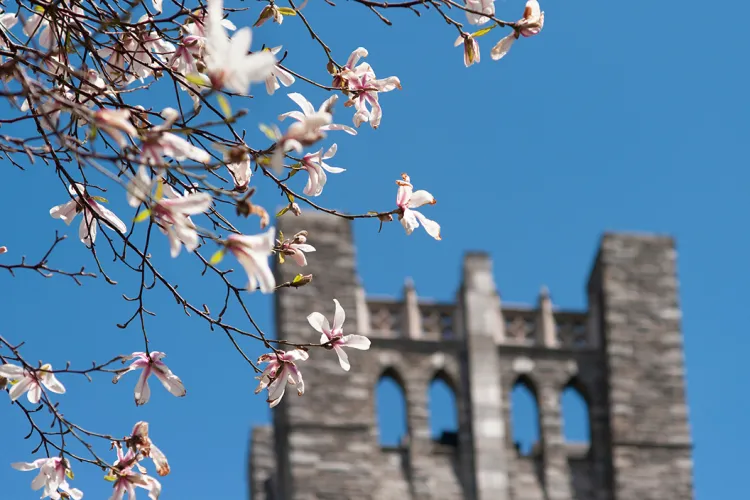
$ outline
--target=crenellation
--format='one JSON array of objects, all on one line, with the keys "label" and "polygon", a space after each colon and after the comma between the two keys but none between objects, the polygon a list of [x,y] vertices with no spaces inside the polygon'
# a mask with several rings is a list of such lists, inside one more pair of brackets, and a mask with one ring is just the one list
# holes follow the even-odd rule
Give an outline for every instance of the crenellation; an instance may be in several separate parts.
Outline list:
[{"label": "crenellation", "polygon": [[[308,392],[304,397],[287,396],[274,411],[274,428],[254,428],[250,466],[251,495],[259,500],[462,500],[693,500],[691,442],[684,383],[684,365],[675,254],[671,238],[605,234],[588,283],[588,309],[583,311],[557,308],[544,288],[536,305],[503,304],[496,289],[491,261],[487,253],[468,253],[464,258],[462,282],[454,302],[437,302],[420,296],[413,282],[407,280],[400,298],[368,296],[357,275],[349,221],[305,216],[280,219],[279,229],[290,235],[299,228],[309,229],[309,241],[319,249],[306,270],[317,277],[302,289],[280,289],[277,295],[278,336],[310,342],[305,316],[315,310],[331,317],[335,297],[347,311],[346,333],[366,334],[372,342],[369,352],[351,352],[351,370],[343,373],[333,353],[313,351],[301,367]],[[404,391],[406,432],[398,446],[381,446],[374,389],[383,376],[391,376]],[[538,401],[540,438],[527,456],[520,453],[514,440],[510,394],[518,380],[528,385]],[[433,437],[430,429],[429,386],[436,378],[445,381],[455,394],[458,428]],[[590,433],[588,442],[567,442],[563,434],[564,420],[560,397],[567,386],[575,389],[587,404]],[[287,277],[298,271],[289,264],[277,268],[277,276]]]}]

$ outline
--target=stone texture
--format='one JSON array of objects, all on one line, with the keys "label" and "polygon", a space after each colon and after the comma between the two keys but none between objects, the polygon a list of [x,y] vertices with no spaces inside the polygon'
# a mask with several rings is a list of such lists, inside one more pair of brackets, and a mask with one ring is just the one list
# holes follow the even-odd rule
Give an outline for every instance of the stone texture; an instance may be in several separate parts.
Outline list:
[{"label": "stone texture", "polygon": [[[314,310],[332,318],[334,296],[346,310],[345,333],[367,333],[373,342],[370,352],[350,351],[352,371],[343,373],[334,353],[313,349],[310,359],[301,365],[307,392],[303,398],[289,393],[274,411],[273,427],[253,428],[249,469],[251,498],[259,500],[692,500],[692,457],[685,388],[674,244],[668,237],[605,234],[588,283],[589,311],[560,311],[553,308],[545,291],[536,307],[502,307],[496,288],[489,255],[471,252],[464,259],[462,281],[455,304],[421,301],[412,282],[407,283],[402,299],[367,298],[358,279],[350,222],[338,218],[308,214],[280,219],[279,229],[289,236],[299,229],[308,229],[310,242],[319,250],[307,259],[315,280],[301,289],[282,289],[276,294],[277,337],[300,342],[318,342],[305,317]],[[407,435],[400,447],[380,447],[376,417],[375,385],[386,372],[401,384],[406,398]],[[529,456],[521,456],[513,442],[510,394],[519,379],[531,387],[539,406],[540,441]],[[443,380],[455,391],[459,429],[451,442],[437,442],[430,435],[428,389],[435,377]],[[591,443],[565,443],[559,395],[566,386],[574,386],[589,404]],[[277,278],[287,281],[300,270],[292,263],[277,267]]]}]

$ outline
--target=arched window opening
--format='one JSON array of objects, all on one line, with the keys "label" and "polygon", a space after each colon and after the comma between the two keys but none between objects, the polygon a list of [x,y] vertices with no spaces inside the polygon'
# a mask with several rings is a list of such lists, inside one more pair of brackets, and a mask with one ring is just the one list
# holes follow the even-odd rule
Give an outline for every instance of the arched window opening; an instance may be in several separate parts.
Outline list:
[{"label": "arched window opening", "polygon": [[561,406],[563,422],[563,435],[566,442],[571,443],[589,445],[591,440],[590,433],[590,421],[589,406],[579,383],[574,379],[564,389],[561,396]]},{"label": "arched window opening", "polygon": [[530,455],[537,445],[539,441],[540,431],[539,408],[535,390],[530,380],[524,377],[520,377],[516,382],[513,387],[511,395],[511,416],[513,441],[520,455],[526,456]]},{"label": "arched window opening", "polygon": [[407,426],[406,399],[402,383],[396,373],[389,369],[380,378],[376,390],[376,408],[380,443],[381,447],[398,447],[404,444],[408,435]]},{"label": "arched window opening", "polygon": [[434,378],[429,387],[428,393],[429,409],[429,420],[432,438],[436,442],[443,445],[458,446],[458,440],[457,405],[455,392],[452,387],[446,375],[441,372]]}]

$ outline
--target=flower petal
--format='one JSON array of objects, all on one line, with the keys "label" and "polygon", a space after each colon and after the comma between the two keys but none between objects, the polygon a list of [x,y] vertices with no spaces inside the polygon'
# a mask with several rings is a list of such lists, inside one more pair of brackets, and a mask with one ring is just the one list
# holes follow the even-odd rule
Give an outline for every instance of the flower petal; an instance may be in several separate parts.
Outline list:
[{"label": "flower petal", "polygon": [[147,365],[143,370],[135,387],[135,391],[134,392],[136,405],[138,406],[146,404],[150,398],[150,388],[148,384],[148,378],[151,373],[151,367]]},{"label": "flower petal", "polygon": [[337,299],[333,299],[335,306],[335,311],[333,325],[333,329],[334,331],[338,330],[342,328],[345,320],[345,312],[343,308]]},{"label": "flower petal", "polygon": [[338,356],[341,367],[346,371],[350,371],[350,365],[349,361],[348,356],[344,350],[339,346],[334,346],[334,350]]},{"label": "flower petal", "polygon": [[426,204],[432,204],[437,203],[433,195],[427,191],[423,190],[419,190],[413,192],[410,197],[408,203],[408,208],[417,208],[422,206]]},{"label": "flower petal", "polygon": [[23,367],[10,364],[5,364],[0,366],[0,376],[11,379],[17,379],[23,377]]},{"label": "flower petal", "polygon": [[344,336],[341,340],[341,344],[348,347],[360,350],[368,350],[371,345],[370,339],[364,336],[352,334]]},{"label": "flower petal", "polygon": [[45,372],[47,373],[40,373],[40,378],[43,384],[46,388],[52,392],[59,394],[65,394],[66,390],[62,383],[57,379],[53,373]]},{"label": "flower petal", "polygon": [[513,32],[502,39],[492,48],[490,53],[491,59],[495,60],[499,60],[503,58],[508,52],[517,38],[516,34],[517,33]]},{"label": "flower petal", "polygon": [[437,240],[441,240],[440,227],[438,223],[426,218],[426,217],[419,212],[415,211],[411,211],[413,212],[428,234]]},{"label": "flower petal", "polygon": [[302,109],[305,115],[311,115],[315,113],[315,110],[313,106],[302,94],[298,93],[291,93],[287,95],[291,99]]},{"label": "flower petal", "polygon": [[307,316],[307,319],[310,325],[317,331],[324,334],[331,331],[330,325],[327,319],[324,315],[318,312],[314,312]]}]

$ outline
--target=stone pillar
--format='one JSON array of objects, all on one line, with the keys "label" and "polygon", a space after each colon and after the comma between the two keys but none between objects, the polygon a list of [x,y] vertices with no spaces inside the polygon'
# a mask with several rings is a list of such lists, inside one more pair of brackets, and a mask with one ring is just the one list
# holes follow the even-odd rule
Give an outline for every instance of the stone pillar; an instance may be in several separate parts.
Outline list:
[{"label": "stone pillar", "polygon": [[683,340],[681,331],[675,246],[672,238],[656,235],[606,234],[602,240],[595,270],[589,283],[589,296],[601,297],[600,323],[603,336],[603,352],[606,357],[612,466],[609,474],[615,500],[692,500],[692,447],[685,394]]},{"label": "stone pillar", "polygon": [[537,344],[548,348],[553,348],[558,346],[557,333],[557,328],[553,312],[551,299],[547,287],[543,286],[540,291],[540,294],[538,299],[537,314],[535,329],[536,329],[535,336]]},{"label": "stone pillar", "polygon": [[367,336],[370,334],[371,327],[369,310],[366,299],[366,293],[364,287],[359,283],[356,293],[357,329],[359,334]]},{"label": "stone pillar", "polygon": [[404,336],[407,338],[418,339],[422,337],[422,320],[418,302],[418,298],[413,280],[408,277],[404,285],[404,293],[403,326]]},{"label": "stone pillar", "polygon": [[547,495],[545,500],[572,500],[570,472],[568,464],[568,459],[562,427],[560,393],[560,387],[547,383],[539,387],[539,395],[541,431],[541,442],[543,457],[544,484]]},{"label": "stone pillar", "polygon": [[471,447],[473,451],[474,479],[473,487],[475,500],[509,500],[508,462],[506,454],[505,423],[503,415],[501,375],[496,337],[503,327],[499,296],[496,290],[490,257],[483,253],[469,253],[464,258],[462,287],[459,301],[463,316],[466,347],[466,357],[463,369],[469,385],[468,397],[470,406]]},{"label": "stone pillar", "polygon": [[[352,371],[346,372],[340,367],[335,353],[321,349],[311,349],[309,359],[299,364],[305,383],[307,393],[300,398],[290,386],[281,403],[272,410],[275,426],[276,454],[279,459],[278,486],[280,497],[285,500],[303,500],[323,498],[352,498],[371,499],[380,478],[373,477],[372,459],[379,451],[376,438],[372,372],[377,372],[376,361],[368,351],[348,350]],[[308,256],[308,266],[301,270],[315,276],[310,284],[300,288],[282,288],[275,294],[277,337],[306,343],[319,341],[320,335],[308,324],[306,317],[316,310],[332,320],[334,312],[333,298],[338,299],[346,314],[344,333],[356,333],[360,323],[358,301],[359,286],[355,266],[355,252],[350,221],[310,211],[299,217],[284,216],[278,219],[278,229],[289,235],[303,229],[308,231],[308,242],[318,250]],[[281,266],[275,259],[275,274],[279,282],[291,280],[301,269],[290,258]]]}]

